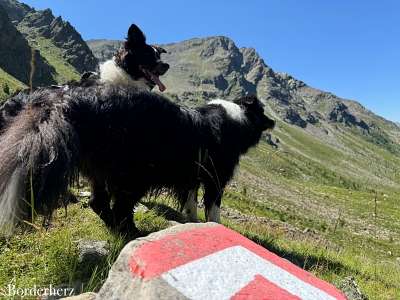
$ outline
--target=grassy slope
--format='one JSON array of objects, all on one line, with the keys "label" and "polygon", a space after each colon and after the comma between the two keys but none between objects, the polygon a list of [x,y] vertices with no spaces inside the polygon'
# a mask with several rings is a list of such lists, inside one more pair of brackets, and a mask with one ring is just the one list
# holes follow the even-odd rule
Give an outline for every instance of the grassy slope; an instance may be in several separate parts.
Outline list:
[{"label": "grassy slope", "polygon": [[76,80],[80,78],[79,74],[74,67],[67,62],[63,57],[62,50],[56,46],[54,44],[51,40],[38,36],[32,36],[32,35],[28,37],[28,41],[31,47],[39,50],[41,54],[56,70],[55,79],[59,84],[64,83],[71,80]]},{"label": "grassy slope", "polygon": [[[0,102],[5,99],[11,95],[17,90],[22,89],[26,87],[24,84],[13,77],[0,68]],[[6,93],[4,87],[7,85],[9,89],[9,93]]]},{"label": "grassy slope", "polygon": [[[283,250],[298,249],[311,256],[317,253],[335,257],[335,261],[343,265],[334,270],[327,266],[312,266],[320,276],[334,282],[345,274],[350,274],[355,277],[365,292],[373,299],[397,299],[400,295],[400,166],[400,158],[387,151],[367,142],[357,135],[341,134],[337,137],[353,151],[341,152],[332,148],[294,127],[282,124],[275,134],[285,142],[281,150],[276,151],[263,143],[242,160],[234,191],[229,193],[225,205],[250,215],[268,218],[277,227],[287,231],[288,223],[290,230],[299,241],[292,237],[278,242],[291,246]],[[302,239],[308,235],[303,232],[307,232],[316,243],[302,243]]]},{"label": "grassy slope", "polygon": [[[345,276],[353,276],[370,299],[398,299],[400,295],[400,208],[400,193],[398,173],[391,175],[390,170],[397,172],[399,158],[356,137],[342,136],[343,141],[350,140],[361,147],[352,146],[354,153],[342,154],[330,151],[328,146],[295,128],[282,124],[275,134],[285,141],[280,150],[276,151],[264,142],[243,158],[238,172],[225,194],[223,202],[223,223],[276,253],[322,278],[337,285]],[[107,275],[107,271],[122,245],[122,240],[110,234],[96,216],[88,209],[79,204],[70,206],[67,218],[62,210],[58,211],[53,227],[48,232],[41,229],[28,233],[18,234],[9,241],[0,243],[0,286],[4,286],[14,277],[20,286],[74,283],[78,281],[85,281],[84,290],[96,290]],[[109,240],[113,252],[100,266],[80,266],[77,261],[76,240],[81,238]],[[136,218],[143,235],[168,226],[166,218],[180,221],[178,213],[149,201],[146,206],[154,208],[148,212],[137,212]],[[344,158],[371,174],[378,173],[383,165],[385,172],[379,179],[371,175],[369,181],[363,182],[364,175],[351,177],[339,161]],[[363,157],[353,154],[360,150],[375,153],[365,163]],[[377,160],[376,164],[371,164],[370,160]],[[163,199],[156,200],[165,203]],[[174,204],[167,202],[170,207]]]},{"label": "grassy slope", "polygon": [[[14,279],[17,286],[24,287],[36,285],[41,286],[66,284],[70,286],[83,282],[82,291],[97,290],[100,286],[123,244],[122,239],[109,233],[92,211],[78,204],[70,206],[66,217],[63,209],[58,210],[53,226],[50,230],[36,229],[23,233],[21,232],[9,240],[0,242],[0,286],[5,286]],[[255,205],[250,196],[231,187],[227,192],[224,203],[225,210],[229,207],[234,207],[238,210],[259,217],[246,219],[223,218],[223,224],[240,232],[251,239],[292,262],[324,279],[337,285],[345,276],[354,276],[364,292],[372,299],[394,299],[398,296],[400,276],[399,267],[388,261],[382,262],[372,252],[356,248],[363,245],[358,241],[352,241],[346,237],[346,242],[342,243],[330,242],[334,235],[329,227],[324,233],[311,234],[300,231],[296,233],[286,227],[282,223],[266,221],[261,217],[266,215],[270,218],[277,214],[260,204]],[[82,239],[108,240],[111,246],[111,255],[98,265],[81,265],[78,261],[77,240]],[[136,221],[143,234],[166,228],[168,224],[166,217],[170,218],[177,214],[161,205],[150,202],[146,205],[154,208],[147,212],[139,211],[136,215]],[[336,235],[343,233],[347,230],[341,227]],[[287,223],[292,224],[289,217]],[[318,222],[308,223],[309,226]]]},{"label": "grassy slope", "polygon": [[[34,48],[39,50],[42,56],[55,68],[56,72],[54,75],[54,79],[60,84],[65,83],[71,80],[77,80],[81,77],[74,67],[64,60],[62,50],[55,46],[51,40],[36,36],[31,35],[28,39],[30,46]],[[4,100],[10,95],[14,93],[16,90],[26,88],[26,86],[22,83],[4,71],[0,67],[0,101]],[[6,83],[10,89],[10,94],[5,93],[3,88]]]},{"label": "grassy slope", "polygon": [[[343,131],[336,137],[346,150],[330,146],[295,127],[280,123],[274,134],[282,141],[280,150],[275,150],[263,142],[242,159],[240,169],[226,193],[223,201],[224,223],[273,251],[321,277],[335,284],[348,275],[354,276],[364,292],[372,299],[400,299],[400,226],[400,157],[367,141],[353,132]],[[66,218],[63,210],[58,211],[53,227],[48,231],[37,229],[28,233],[20,233],[8,241],[0,241],[0,287],[4,286],[14,278],[19,286],[70,284],[77,281],[85,282],[84,290],[96,290],[106,275],[109,267],[122,245],[122,240],[110,234],[94,214],[88,209],[73,204]],[[110,240],[112,255],[99,266],[82,266],[78,264],[76,242],[79,238]],[[60,82],[78,78],[78,74],[70,64],[64,62],[61,51],[49,40],[41,38],[31,38],[30,42],[57,70],[56,80]],[[167,227],[165,211],[159,209],[145,213],[139,212],[136,217],[143,234]],[[3,82],[8,82],[12,90],[22,85],[0,69],[0,87]]]},{"label": "grassy slope", "polygon": [[[282,141],[278,151],[263,142],[243,157],[237,174],[225,194],[223,202],[224,223],[298,265],[335,284],[346,276],[354,276],[364,292],[372,299],[395,299],[400,296],[400,158],[394,154],[373,144],[351,131],[341,130],[336,137],[338,144],[346,147],[331,146],[295,127],[280,122],[273,134]],[[20,233],[11,239],[0,244],[0,286],[5,286],[13,277],[20,286],[70,283],[78,281],[85,282],[84,290],[95,290],[104,278],[110,265],[121,246],[121,240],[109,234],[95,215],[89,209],[71,206],[68,217],[63,217],[63,210],[59,211],[53,228],[49,231],[39,230],[29,233]],[[112,255],[100,266],[87,268],[78,264],[76,242],[80,238],[109,240],[114,250]],[[144,234],[166,227],[165,211],[160,210],[147,213],[138,213],[136,217]],[[54,50],[47,42],[39,39],[38,43],[48,60]],[[60,59],[59,52],[53,59]],[[17,256],[22,251],[25,255]]]}]

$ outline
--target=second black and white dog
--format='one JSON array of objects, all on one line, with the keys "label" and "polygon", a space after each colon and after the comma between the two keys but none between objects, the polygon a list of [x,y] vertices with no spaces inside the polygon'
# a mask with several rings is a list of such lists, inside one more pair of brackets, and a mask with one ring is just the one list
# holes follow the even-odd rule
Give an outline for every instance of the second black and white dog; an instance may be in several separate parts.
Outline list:
[{"label": "second black and white dog", "polygon": [[[147,68],[132,57],[127,62],[126,55],[134,55],[134,49],[145,45],[144,35],[135,28],[129,34],[125,53],[120,58],[126,65],[116,59],[102,68],[102,80],[86,86],[74,85],[64,89],[40,89],[30,94],[20,94],[14,102],[25,103],[2,117],[3,131],[0,137],[0,232],[8,233],[17,220],[27,216],[31,210],[29,206],[31,191],[34,195],[35,211],[44,214],[51,214],[57,203],[57,199],[65,193],[70,182],[79,171],[90,180],[93,194],[90,205],[109,227],[125,233],[136,231],[132,215],[134,206],[148,191],[167,188],[171,190],[194,218],[195,200],[193,193],[201,184],[204,188],[204,202],[207,221],[219,221],[219,209],[224,188],[233,175],[241,155],[259,142],[263,131],[274,127],[274,121],[265,116],[262,103],[254,96],[243,97],[233,102],[215,100],[193,110],[176,104],[161,95],[149,92],[146,86],[164,88],[158,77],[168,69],[156,56],[159,50],[152,48],[156,60],[152,66]],[[145,82],[138,86],[131,81]]]}]

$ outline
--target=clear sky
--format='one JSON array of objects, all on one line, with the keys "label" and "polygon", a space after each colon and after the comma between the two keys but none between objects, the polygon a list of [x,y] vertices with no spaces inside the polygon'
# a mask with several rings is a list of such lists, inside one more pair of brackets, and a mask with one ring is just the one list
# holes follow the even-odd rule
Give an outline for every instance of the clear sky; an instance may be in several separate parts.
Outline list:
[{"label": "clear sky", "polygon": [[123,39],[131,22],[137,23],[144,31],[152,43],[165,43],[179,41],[190,38],[217,35],[224,35],[233,39],[239,47],[255,47],[267,64],[275,70],[288,73],[312,86],[334,93],[341,97],[356,100],[375,112],[391,120],[400,122],[400,0],[220,0],[115,0],[111,1],[99,0],[21,0],[38,9],[51,8],[56,16],[60,15],[73,24],[85,39],[101,38],[114,39]]}]

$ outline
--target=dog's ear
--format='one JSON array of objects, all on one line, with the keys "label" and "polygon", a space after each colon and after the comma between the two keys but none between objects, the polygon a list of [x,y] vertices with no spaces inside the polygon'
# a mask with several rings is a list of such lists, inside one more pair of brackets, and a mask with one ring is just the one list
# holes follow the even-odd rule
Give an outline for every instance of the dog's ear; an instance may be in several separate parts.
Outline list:
[{"label": "dog's ear", "polygon": [[257,102],[258,102],[258,100],[256,96],[255,95],[252,95],[244,97],[242,101],[243,101],[244,104],[251,105]]},{"label": "dog's ear", "polygon": [[155,45],[152,45],[152,47],[156,49],[159,53],[159,54],[166,53],[168,52],[163,48]]},{"label": "dog's ear", "polygon": [[259,102],[258,98],[254,95],[247,95],[249,96],[245,96],[234,101],[236,104],[246,106],[250,106],[254,104]]},{"label": "dog's ear", "polygon": [[145,45],[146,41],[146,37],[145,36],[138,26],[134,24],[132,24],[129,29],[128,32],[128,34],[126,46],[131,49]]}]

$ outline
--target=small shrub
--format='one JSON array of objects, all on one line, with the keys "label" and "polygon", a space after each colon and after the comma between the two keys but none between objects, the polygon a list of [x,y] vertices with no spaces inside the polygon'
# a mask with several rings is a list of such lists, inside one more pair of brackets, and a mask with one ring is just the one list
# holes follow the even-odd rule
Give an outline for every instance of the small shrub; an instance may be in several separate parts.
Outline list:
[{"label": "small shrub", "polygon": [[10,94],[10,89],[7,83],[3,85],[3,92],[8,95]]}]

